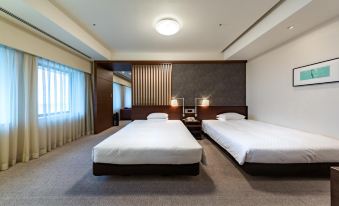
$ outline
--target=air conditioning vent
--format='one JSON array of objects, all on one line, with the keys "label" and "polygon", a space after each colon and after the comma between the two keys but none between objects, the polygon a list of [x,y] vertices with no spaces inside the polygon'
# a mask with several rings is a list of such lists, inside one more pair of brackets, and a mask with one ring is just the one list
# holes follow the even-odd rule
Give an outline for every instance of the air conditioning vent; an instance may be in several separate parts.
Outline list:
[{"label": "air conditioning vent", "polygon": [[34,30],[37,31],[50,38],[67,47],[88,58],[90,59],[92,58],[82,52],[73,47],[57,38],[50,34],[37,27],[23,19],[17,16],[11,12],[1,7],[0,6],[0,11],[22,23],[28,26]]}]

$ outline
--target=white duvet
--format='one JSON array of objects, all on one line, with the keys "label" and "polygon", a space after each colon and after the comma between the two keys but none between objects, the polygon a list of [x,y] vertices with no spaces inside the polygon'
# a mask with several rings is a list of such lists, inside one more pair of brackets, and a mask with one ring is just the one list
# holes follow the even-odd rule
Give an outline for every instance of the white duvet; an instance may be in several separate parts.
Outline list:
[{"label": "white duvet", "polygon": [[211,137],[216,142],[232,155],[240,165],[244,164],[245,162],[256,163],[277,163],[281,164],[292,163],[308,163],[331,162],[339,162],[339,139],[304,132],[297,130],[286,128],[252,120],[230,120],[226,121],[212,120],[204,120],[202,124],[203,131]]},{"label": "white duvet", "polygon": [[95,163],[126,164],[191,164],[200,162],[202,158],[202,148],[180,120],[136,120],[126,126],[111,136],[107,138],[94,147],[92,156]]}]

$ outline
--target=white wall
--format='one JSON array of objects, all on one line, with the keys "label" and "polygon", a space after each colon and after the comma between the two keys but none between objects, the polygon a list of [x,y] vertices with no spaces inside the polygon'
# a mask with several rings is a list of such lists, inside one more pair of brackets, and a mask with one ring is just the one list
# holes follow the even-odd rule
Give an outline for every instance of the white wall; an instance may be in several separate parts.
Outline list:
[{"label": "white wall", "polygon": [[247,104],[249,108],[249,118],[307,131],[326,135],[339,138],[339,83],[328,84],[300,87],[292,87],[292,69],[301,66],[333,58],[339,57],[339,19],[336,19],[284,45],[252,60],[247,63]]},{"label": "white wall", "polygon": [[31,54],[49,59],[59,63],[67,65],[81,70],[88,73],[91,73],[91,62],[88,60],[79,56],[56,44],[48,40],[43,38],[32,32],[27,30],[19,25],[13,23],[2,17],[0,17],[0,29],[1,33],[0,38],[0,44],[2,44]]}]

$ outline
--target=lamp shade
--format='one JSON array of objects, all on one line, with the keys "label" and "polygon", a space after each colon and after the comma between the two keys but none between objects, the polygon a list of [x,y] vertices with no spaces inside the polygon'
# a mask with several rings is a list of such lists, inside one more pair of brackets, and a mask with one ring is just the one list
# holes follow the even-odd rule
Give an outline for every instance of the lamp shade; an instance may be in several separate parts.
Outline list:
[{"label": "lamp shade", "polygon": [[201,106],[206,106],[204,107],[209,106],[209,100],[207,99],[203,99],[201,103]]},{"label": "lamp shade", "polygon": [[171,106],[179,106],[178,101],[177,99],[172,99],[171,102]]}]

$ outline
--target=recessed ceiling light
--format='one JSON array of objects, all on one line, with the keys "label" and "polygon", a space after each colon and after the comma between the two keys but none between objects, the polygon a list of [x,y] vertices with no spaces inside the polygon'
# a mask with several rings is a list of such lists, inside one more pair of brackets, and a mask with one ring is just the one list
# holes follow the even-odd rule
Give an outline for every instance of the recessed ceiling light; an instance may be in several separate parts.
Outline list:
[{"label": "recessed ceiling light", "polygon": [[289,26],[288,28],[289,30],[293,30],[294,28],[294,26]]},{"label": "recessed ceiling light", "polygon": [[155,27],[157,32],[163,35],[164,35],[168,36],[173,35],[179,31],[180,27],[179,23],[175,19],[165,18],[167,19],[162,19],[157,22]]}]

